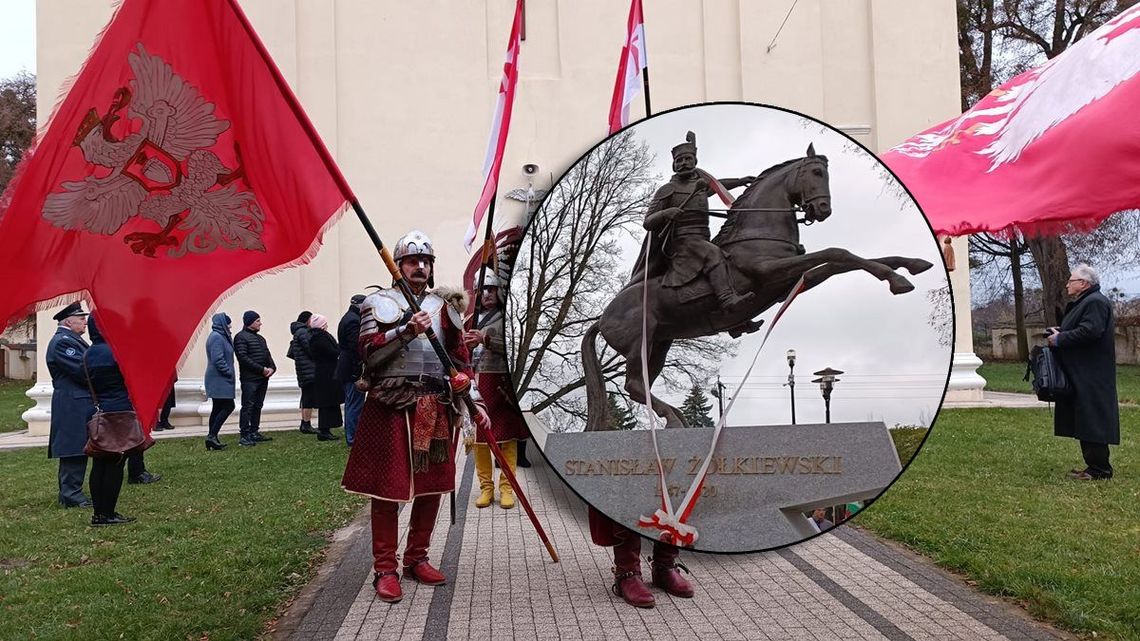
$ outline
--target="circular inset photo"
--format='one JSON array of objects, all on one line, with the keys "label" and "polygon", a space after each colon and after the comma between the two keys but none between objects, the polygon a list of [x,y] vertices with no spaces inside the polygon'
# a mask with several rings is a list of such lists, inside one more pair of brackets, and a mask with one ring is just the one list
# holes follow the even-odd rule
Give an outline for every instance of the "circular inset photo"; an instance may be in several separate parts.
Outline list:
[{"label": "circular inset photo", "polygon": [[895,480],[938,411],[950,373],[953,319],[948,277],[938,243],[910,194],[870,152],[838,130],[795,112],[755,104],[713,103],[667,111],[616,133],[585,154],[556,182],[526,227],[509,281],[505,330],[511,381],[536,441],[553,469],[591,506],[591,533],[603,545],[625,530],[693,550],[732,553],[765,550],[794,543],[832,527],[879,496]]}]

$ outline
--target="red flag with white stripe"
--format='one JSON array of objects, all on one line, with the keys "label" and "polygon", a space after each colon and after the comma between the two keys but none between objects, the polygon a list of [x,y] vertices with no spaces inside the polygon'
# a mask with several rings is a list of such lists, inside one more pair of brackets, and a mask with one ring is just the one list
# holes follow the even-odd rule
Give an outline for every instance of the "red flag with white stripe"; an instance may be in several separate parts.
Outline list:
[{"label": "red flag with white stripe", "polygon": [[517,62],[520,49],[520,36],[523,6],[523,0],[517,0],[515,12],[500,83],[496,107],[486,153],[483,171],[485,182],[479,199],[474,210],[472,221],[464,237],[465,249],[470,252],[479,227],[487,210],[497,190],[497,185],[509,128],[518,75]]},{"label": "red flag with white stripe", "polygon": [[717,195],[724,205],[730,206],[734,203],[735,198],[723,184],[717,179],[707,172],[698,168],[698,173],[708,181],[710,189]]},{"label": "red flag with white stripe", "polygon": [[1140,4],[1125,10],[1051,60],[1016,77],[989,93],[963,115],[919,133],[881,155],[883,160],[914,194],[936,233],[951,235],[1001,231],[1012,227],[1029,234],[1092,229],[1114,212],[1140,208],[1140,103]]},{"label": "red flag with white stripe", "polygon": [[627,39],[622,51],[609,114],[609,133],[613,133],[628,125],[630,106],[641,90],[647,65],[644,23],[641,0],[632,0],[627,27]]}]

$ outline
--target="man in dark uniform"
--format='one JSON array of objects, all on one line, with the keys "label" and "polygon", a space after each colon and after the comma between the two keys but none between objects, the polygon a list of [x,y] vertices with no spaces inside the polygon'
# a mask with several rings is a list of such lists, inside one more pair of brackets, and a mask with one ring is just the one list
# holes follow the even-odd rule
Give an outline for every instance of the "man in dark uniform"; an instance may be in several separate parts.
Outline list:
[{"label": "man in dark uniform", "polygon": [[[664,276],[662,284],[667,287],[680,287],[703,275],[709,282],[723,309],[729,309],[747,300],[733,290],[729,277],[727,265],[719,248],[711,242],[708,201],[710,184],[697,168],[695,134],[687,132],[686,142],[672,148],[674,174],[670,181],[657,190],[647,210],[643,227],[653,233],[653,244],[647,244],[633,277],[634,281],[640,280],[647,260],[649,277]],[[754,177],[724,179],[719,181],[727,190],[750,184]]]},{"label": "man in dark uniform", "polygon": [[47,346],[46,361],[53,385],[48,453],[49,458],[59,458],[59,503],[65,507],[89,507],[92,503],[82,491],[87,465],[87,457],[84,450],[87,440],[86,420],[92,409],[92,403],[83,366],[83,355],[90,347],[82,337],[87,327],[87,314],[78,303],[73,303],[52,317],[59,323],[57,331]]}]

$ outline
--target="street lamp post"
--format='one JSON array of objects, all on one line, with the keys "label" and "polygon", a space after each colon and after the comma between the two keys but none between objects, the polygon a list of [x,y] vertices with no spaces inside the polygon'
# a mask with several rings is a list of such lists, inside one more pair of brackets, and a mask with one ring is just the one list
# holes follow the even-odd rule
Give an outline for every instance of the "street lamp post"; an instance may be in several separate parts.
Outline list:
[{"label": "street lamp post", "polygon": [[791,421],[792,425],[796,425],[795,402],[794,389],[795,385],[794,372],[794,367],[796,359],[796,353],[794,349],[790,349],[786,351],[786,356],[789,368],[789,372],[786,385],[789,386],[790,391],[791,411]]},{"label": "street lamp post", "polygon": [[840,381],[836,376],[845,373],[828,367],[813,374],[820,377],[811,382],[819,384],[825,403],[825,422],[830,424],[830,399],[835,383]]},{"label": "street lamp post", "polygon": [[718,373],[716,384],[710,391],[718,399],[718,412],[719,410],[718,418],[723,416],[724,409],[723,398],[725,386],[721,381],[719,374]]}]

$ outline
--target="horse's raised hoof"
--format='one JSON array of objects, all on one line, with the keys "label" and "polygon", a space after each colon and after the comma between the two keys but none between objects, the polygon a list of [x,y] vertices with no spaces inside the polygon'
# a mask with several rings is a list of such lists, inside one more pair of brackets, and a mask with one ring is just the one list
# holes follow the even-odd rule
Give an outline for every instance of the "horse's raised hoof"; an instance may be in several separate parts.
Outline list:
[{"label": "horse's raised hoof", "polygon": [[907,293],[915,289],[914,285],[904,278],[901,277],[891,278],[889,288],[892,294],[897,295]]},{"label": "horse's raised hoof", "polygon": [[920,259],[913,259],[906,267],[908,271],[911,275],[916,275],[924,272],[933,267],[933,263]]}]

